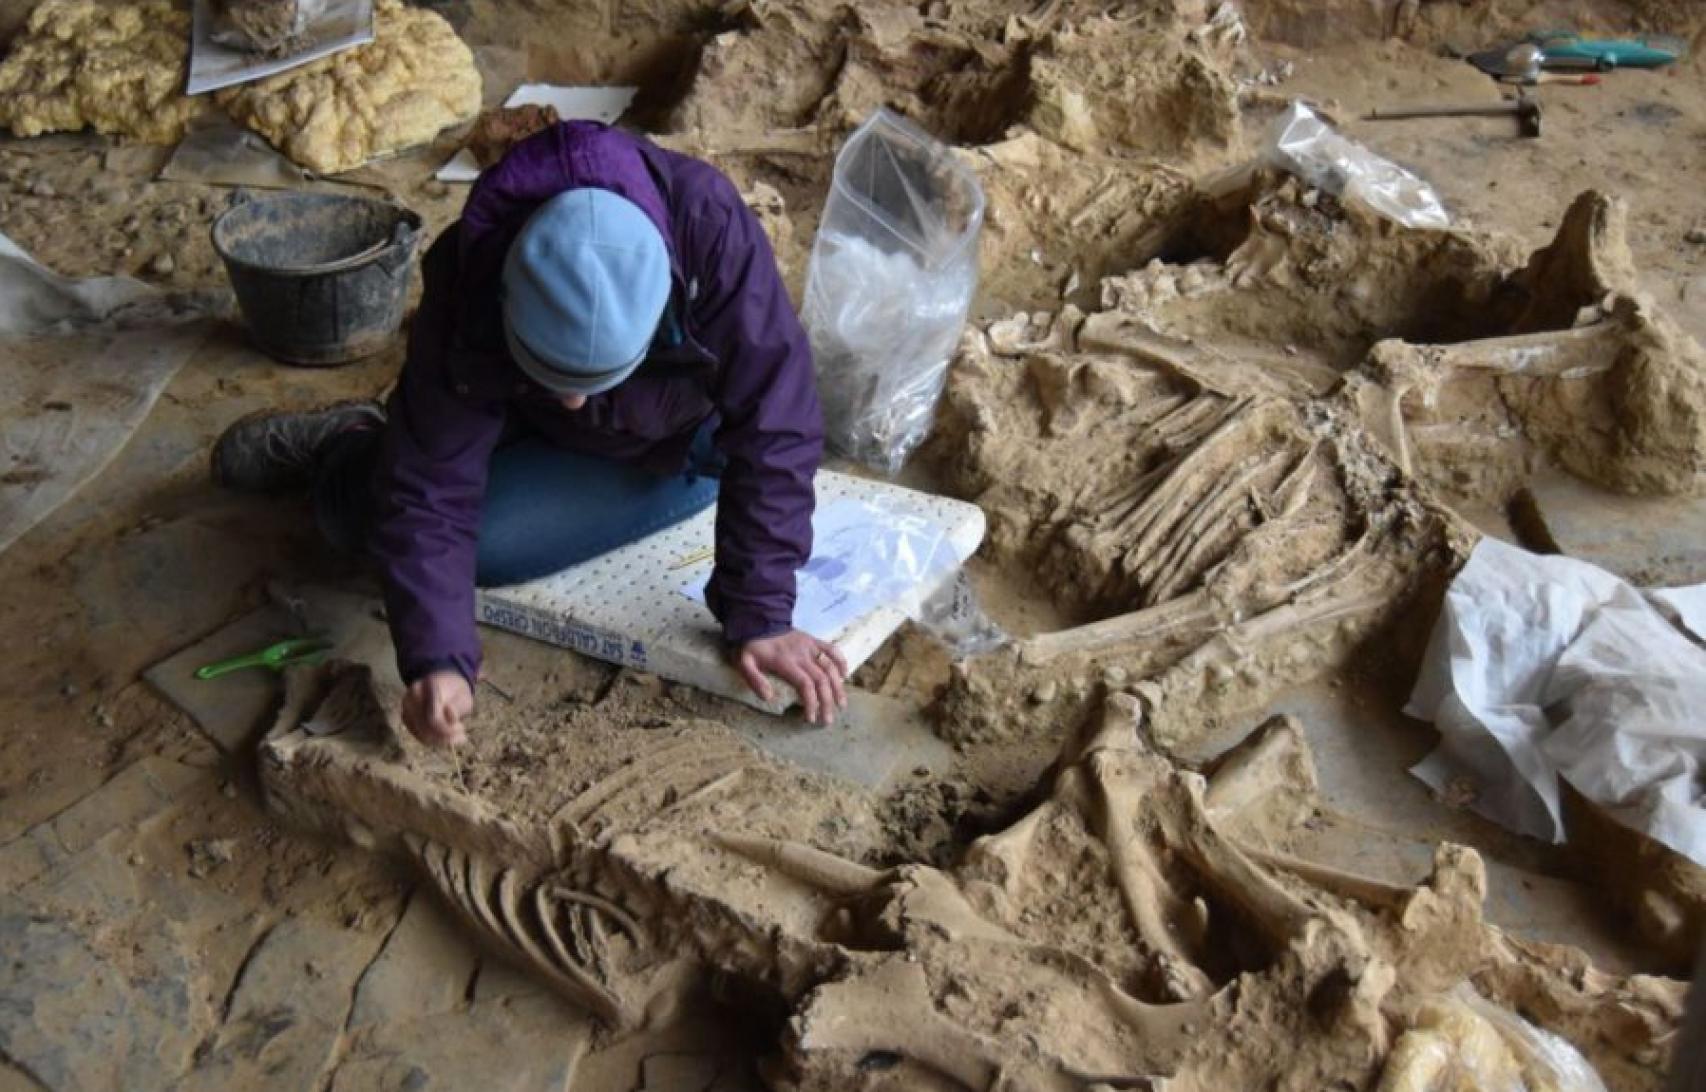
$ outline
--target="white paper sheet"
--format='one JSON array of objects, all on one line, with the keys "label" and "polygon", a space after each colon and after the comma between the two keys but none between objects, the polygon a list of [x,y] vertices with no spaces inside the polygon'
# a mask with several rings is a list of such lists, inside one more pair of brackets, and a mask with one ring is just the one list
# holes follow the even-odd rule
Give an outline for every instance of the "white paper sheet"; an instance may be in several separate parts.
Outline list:
[{"label": "white paper sheet", "polygon": [[1473,790],[1474,810],[1513,829],[1556,843],[1564,838],[1559,778],[1620,820],[1706,867],[1706,787],[1701,782],[1706,756],[1706,653],[1695,635],[1706,618],[1706,586],[1643,592],[1591,564],[1564,557],[1537,555],[1486,537],[1453,581],[1406,713],[1435,723],[1442,736],[1440,747],[1411,771],[1440,792],[1463,785]]},{"label": "white paper sheet", "polygon": [[[588,120],[612,125],[626,110],[638,91],[636,87],[602,86],[567,87],[545,84],[523,84],[503,104],[507,108],[529,105],[552,105],[561,120]],[[471,183],[479,177],[480,167],[472,152],[464,148],[456,153],[434,176],[439,182]]]},{"label": "white paper sheet", "polygon": [[[899,514],[859,500],[838,500],[817,510],[813,520],[813,554],[798,574],[794,626],[821,639],[829,641],[853,621],[883,606],[898,606],[908,614],[916,614],[921,594],[938,583],[936,578],[963,563],[943,529],[922,517]],[[683,594],[702,603],[710,573],[702,570],[681,588]]]},{"label": "white paper sheet", "polygon": [[373,0],[328,0],[325,11],[316,17],[299,47],[281,57],[261,56],[225,45],[215,39],[212,0],[195,0],[189,78],[186,93],[192,96],[274,75],[374,40]]}]

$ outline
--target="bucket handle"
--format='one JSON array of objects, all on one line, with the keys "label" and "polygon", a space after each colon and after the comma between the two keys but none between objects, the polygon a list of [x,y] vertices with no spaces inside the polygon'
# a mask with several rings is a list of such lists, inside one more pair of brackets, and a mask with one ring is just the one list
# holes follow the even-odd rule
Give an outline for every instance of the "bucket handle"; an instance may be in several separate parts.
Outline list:
[{"label": "bucket handle", "polygon": [[393,230],[389,244],[376,260],[376,264],[389,276],[395,277],[399,270],[407,271],[412,252],[419,233],[419,225],[403,220],[397,223]]}]

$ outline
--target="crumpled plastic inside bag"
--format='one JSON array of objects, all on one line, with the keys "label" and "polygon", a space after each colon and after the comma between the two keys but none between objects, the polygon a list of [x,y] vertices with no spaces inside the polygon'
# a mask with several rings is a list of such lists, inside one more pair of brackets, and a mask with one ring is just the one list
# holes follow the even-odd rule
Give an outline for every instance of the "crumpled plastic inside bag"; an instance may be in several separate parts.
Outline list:
[{"label": "crumpled plastic inside bag", "polygon": [[1266,158],[1274,165],[1293,174],[1314,187],[1363,206],[1404,226],[1420,229],[1447,229],[1452,222],[1435,190],[1428,183],[1358,143],[1343,136],[1302,103],[1295,103],[1278,119],[1269,142]]}]

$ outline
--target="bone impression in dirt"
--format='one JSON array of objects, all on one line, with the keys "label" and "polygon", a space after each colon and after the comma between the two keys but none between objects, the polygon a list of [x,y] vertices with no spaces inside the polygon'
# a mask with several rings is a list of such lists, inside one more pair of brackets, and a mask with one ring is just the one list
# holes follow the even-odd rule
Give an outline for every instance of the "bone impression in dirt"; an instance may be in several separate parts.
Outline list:
[{"label": "bone impression in dirt", "polygon": [[290,818],[409,858],[486,945],[621,1030],[664,1019],[692,985],[716,979],[789,1014],[765,1077],[777,1089],[1034,1089],[1366,1086],[1380,1075],[1395,1037],[1467,983],[1498,1006],[1518,1008],[1578,1045],[1609,1078],[1650,1085],[1679,1003],[1677,983],[1597,974],[1576,951],[1523,944],[1480,920],[1486,877],[1473,851],[1443,846],[1431,877],[1416,888],[1395,887],[1274,853],[1260,841],[1314,808],[1311,763],[1296,724],[1275,719],[1204,776],[1179,768],[1146,744],[1141,703],[1117,694],[1062,748],[1047,798],[1004,831],[975,841],[952,869],[871,863],[893,858],[868,793],[775,763],[711,722],[612,732],[531,772],[532,784],[562,786],[548,807],[462,792],[448,758],[412,743],[385,714],[394,695],[376,693],[370,670],[343,662],[289,676],[285,706],[260,751],[268,807]]},{"label": "bone impression in dirt", "polygon": [[1554,242],[1523,263],[1508,244],[1473,233],[1406,231],[1302,189],[1295,180],[1259,174],[1247,189],[1199,201],[1181,236],[1243,236],[1226,259],[1150,267],[1102,282],[1103,311],[1020,315],[968,337],[951,376],[933,452],[952,492],[980,504],[991,520],[986,556],[997,566],[1023,572],[1081,624],[1031,637],[958,667],[941,706],[944,733],[957,741],[1054,733],[1081,716],[1103,686],[1139,694],[1156,740],[1176,747],[1260,706],[1283,686],[1320,677],[1404,612],[1432,603],[1477,536],[1449,505],[1458,497],[1497,507],[1545,460],[1603,485],[1632,492],[1696,492],[1706,485],[1706,354],[1636,291],[1619,202],[1589,192],[1573,203]]}]

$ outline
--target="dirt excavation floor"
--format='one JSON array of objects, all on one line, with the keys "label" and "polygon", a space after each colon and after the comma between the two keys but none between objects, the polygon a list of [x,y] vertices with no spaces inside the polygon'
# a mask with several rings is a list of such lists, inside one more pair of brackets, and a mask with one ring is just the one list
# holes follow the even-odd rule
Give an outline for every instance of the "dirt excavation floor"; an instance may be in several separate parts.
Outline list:
[{"label": "dirt excavation floor", "polygon": [[[969,585],[1007,641],[959,655],[928,627],[907,624],[860,670],[846,724],[819,730],[493,630],[468,747],[427,752],[398,730],[385,633],[361,566],[321,548],[305,507],[219,493],[206,480],[210,441],[244,413],[381,394],[398,373],[402,344],[338,370],[286,368],[252,349],[235,317],[212,323],[114,460],[0,557],[0,1088],[709,1089],[1588,1089],[1577,1055],[1614,1091],[1662,1089],[1706,919],[1706,873],[1572,797],[1565,845],[1510,834],[1407,773],[1439,737],[1402,713],[1447,585],[1483,535],[1588,560],[1645,586],[1706,582],[1706,12],[1689,0],[1242,0],[733,4],[451,0],[380,8],[405,34],[384,63],[187,105],[175,92],[183,10],[163,0],[143,23],[52,0],[63,20],[108,18],[104,36],[140,35],[137,75],[0,103],[0,149],[0,232],[61,274],[130,274],[175,291],[226,287],[208,232],[237,189],[157,177],[177,134],[222,112],[323,172],[382,157],[308,188],[392,195],[441,231],[467,192],[430,176],[466,137],[475,81],[489,107],[524,80],[639,86],[625,123],[721,166],[760,214],[797,299],[839,140],[882,104],[954,144],[988,195],[977,299],[930,437],[900,480],[979,504],[990,527]],[[1416,101],[1497,101],[1497,86],[1455,55],[1551,26],[1680,35],[1690,55],[1666,69],[1614,71],[1598,86],[1542,85],[1543,135],[1525,140],[1511,117],[1370,121],[1370,108]],[[1407,229],[1262,160],[1274,119],[1297,100],[1436,187],[1451,229]],[[330,663],[199,691],[180,669],[259,645],[305,620],[339,633]],[[0,2],[0,33],[34,43],[32,88],[53,80],[54,34],[25,28],[33,3]],[[291,113],[340,94],[339,115]]]}]

